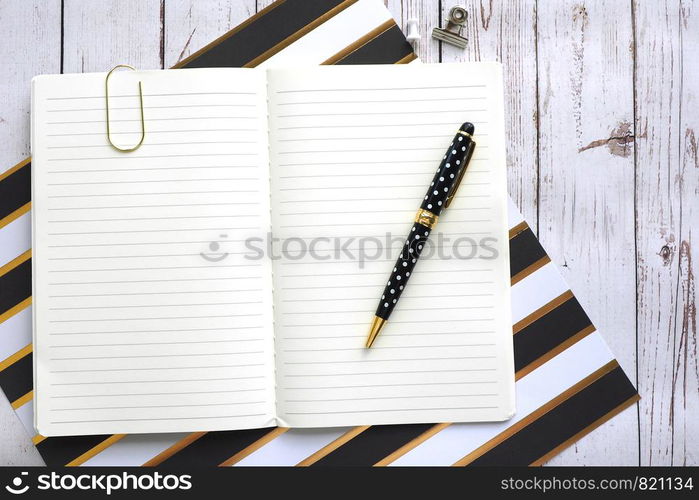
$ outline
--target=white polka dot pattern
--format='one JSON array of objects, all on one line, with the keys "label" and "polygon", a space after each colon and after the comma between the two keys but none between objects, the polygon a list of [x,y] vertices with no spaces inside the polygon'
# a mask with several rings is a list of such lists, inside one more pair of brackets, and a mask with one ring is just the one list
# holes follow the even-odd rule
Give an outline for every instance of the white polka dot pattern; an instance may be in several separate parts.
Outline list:
[{"label": "white polka dot pattern", "polygon": [[[430,228],[417,222],[413,226],[404,244],[400,254],[386,284],[385,289],[376,311],[376,316],[387,320],[395,307],[425,245],[430,233]],[[439,216],[446,203],[447,198],[459,176],[460,170],[467,167],[467,156],[469,152],[470,135],[465,135],[457,133],[441,163],[422,203],[420,208],[430,211],[435,215]],[[471,134],[473,129],[472,124],[463,124],[460,130],[464,130]]]}]

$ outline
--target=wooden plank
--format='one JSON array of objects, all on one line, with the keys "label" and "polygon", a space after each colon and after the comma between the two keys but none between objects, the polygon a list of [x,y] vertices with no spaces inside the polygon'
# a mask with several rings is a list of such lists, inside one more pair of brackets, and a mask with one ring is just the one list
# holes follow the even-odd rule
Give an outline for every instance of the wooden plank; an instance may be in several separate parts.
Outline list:
[{"label": "wooden plank", "polygon": [[206,2],[190,0],[168,0],[165,5],[165,42],[164,51],[165,67],[171,67],[178,62],[222,35],[256,13],[256,0],[207,0]]},{"label": "wooden plank", "polygon": [[[61,69],[61,0],[5,0],[0,3],[0,19],[2,26],[0,33],[0,64],[1,70],[0,86],[0,174],[20,161],[30,154],[30,81],[35,75],[45,73],[59,73]],[[0,396],[0,465],[43,465],[43,461],[21,423],[4,395]]]},{"label": "wooden plank", "polygon": [[2,78],[0,82],[0,138],[0,173],[21,161],[30,153],[29,135],[30,125],[29,113],[30,109],[30,81],[33,76],[43,73],[60,73],[61,19],[61,0],[44,1],[40,0],[9,0],[0,2],[0,19],[3,27],[0,31],[0,66],[2,70]]},{"label": "wooden plank", "polygon": [[434,40],[431,36],[432,28],[440,25],[440,0],[384,0],[384,2],[398,24],[405,33],[407,30],[407,20],[414,17],[418,19],[418,27],[421,38],[415,49],[418,56],[422,62],[431,63],[436,63],[441,61],[440,56],[440,48],[441,42]]},{"label": "wooden plank", "polygon": [[[635,268],[634,243],[633,68],[631,10],[609,0],[539,2],[537,9],[537,42],[540,122],[539,139],[540,176],[539,209],[539,238],[551,257],[558,265],[579,300],[633,381],[635,372]],[[589,465],[638,464],[638,428],[636,411],[626,411],[550,462],[554,464]]]},{"label": "wooden plank", "polygon": [[[442,62],[467,61],[500,61],[503,65],[505,97],[505,122],[507,141],[507,162],[508,184],[510,195],[535,233],[537,232],[538,167],[537,144],[537,75],[536,52],[536,0],[513,2],[491,2],[475,0],[461,2],[470,15],[462,33],[470,40],[465,50],[446,44],[442,45]],[[447,19],[450,8],[455,4],[443,1],[441,19]]]},{"label": "wooden plank", "polygon": [[65,72],[86,72],[107,71],[118,64],[129,64],[139,69],[155,69],[163,67],[164,58],[161,44],[163,33],[161,11],[163,5],[160,0],[111,0],[96,2],[89,0],[64,0],[64,34],[63,55]]},{"label": "wooden plank", "polygon": [[699,428],[697,392],[697,357],[696,308],[694,279],[697,269],[692,259],[692,231],[698,228],[697,189],[699,182],[699,162],[697,150],[699,127],[698,91],[699,65],[695,55],[699,39],[699,3],[673,0],[665,2],[634,2],[637,60],[636,79],[636,128],[638,137],[636,171],[637,224],[639,389],[643,398],[640,404],[640,457],[642,465],[690,465],[699,462]]}]

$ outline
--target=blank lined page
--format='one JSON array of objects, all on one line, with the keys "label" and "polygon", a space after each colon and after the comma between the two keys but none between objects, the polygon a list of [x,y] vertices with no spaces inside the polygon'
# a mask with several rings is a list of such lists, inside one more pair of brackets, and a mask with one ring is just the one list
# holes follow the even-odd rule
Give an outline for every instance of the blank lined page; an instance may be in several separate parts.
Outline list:
[{"label": "blank lined page", "polygon": [[33,83],[33,125],[34,309],[36,361],[36,422],[39,433],[46,435],[217,430],[272,425],[274,416],[271,272],[269,261],[244,259],[244,238],[265,235],[269,229],[268,156],[264,73],[249,70],[220,69],[114,73],[110,81],[111,124],[115,142],[125,147],[135,144],[140,136],[138,81],[143,81],[146,133],[144,145],[133,153],[120,153],[109,146],[105,135],[104,74],[37,77]]},{"label": "blank lined page", "polygon": [[[312,426],[503,420],[514,413],[512,343],[509,296],[509,270],[501,72],[498,64],[480,64],[330,67],[270,72],[269,91],[273,227],[282,259],[274,261],[277,388],[277,412],[282,425]],[[454,203],[443,214],[386,328],[370,350],[364,348],[369,326],[386,282],[431,179],[458,127],[466,120],[475,123],[477,148]]]}]

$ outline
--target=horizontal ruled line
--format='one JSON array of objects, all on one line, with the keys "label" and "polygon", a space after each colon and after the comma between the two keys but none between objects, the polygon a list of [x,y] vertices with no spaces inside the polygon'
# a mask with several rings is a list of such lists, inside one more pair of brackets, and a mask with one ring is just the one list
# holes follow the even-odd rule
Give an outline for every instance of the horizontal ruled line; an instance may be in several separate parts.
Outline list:
[{"label": "horizontal ruled line", "polygon": [[[193,129],[161,130],[152,130],[148,128],[148,135],[166,133],[193,133],[204,132],[208,133],[219,132],[256,132],[259,130],[255,128],[227,128],[205,129]],[[87,136],[104,136],[105,132],[78,132],[76,133],[60,133],[46,134],[47,137]],[[140,130],[133,130],[135,131],[110,132],[110,135],[140,135]]]},{"label": "horizontal ruled line", "polygon": [[[256,95],[256,92],[182,92],[180,93],[150,93],[144,94],[144,97],[161,97],[165,96],[176,97],[196,95],[204,95],[208,96],[221,95]],[[98,96],[80,96],[58,97],[47,97],[46,101],[72,100],[89,99],[104,99],[104,95],[100,95]],[[110,99],[137,97],[141,96],[138,94],[122,94],[120,95],[109,95]]]},{"label": "horizontal ruled line", "polygon": [[220,343],[239,342],[257,342],[265,340],[264,339],[233,339],[211,340],[181,341],[148,342],[129,343],[89,344],[56,345],[50,345],[49,348],[57,349],[61,348],[73,348],[96,347],[110,347],[133,346],[160,345],[172,345],[195,344]]},{"label": "horizontal ruled line", "polygon": [[379,413],[384,412],[413,411],[427,411],[450,410],[466,410],[489,409],[499,408],[496,406],[477,406],[475,407],[455,407],[413,408],[385,409],[350,410],[338,411],[308,412],[285,412],[286,414],[293,415],[310,415],[315,414],[319,415],[330,414],[359,413]]},{"label": "horizontal ruled line", "polygon": [[237,418],[261,416],[266,415],[263,413],[257,413],[253,414],[242,414],[218,416],[203,416],[181,417],[151,418],[136,418],[122,419],[84,420],[62,421],[51,421],[50,424],[63,424],[86,423],[118,422],[139,421],[146,421],[153,422],[160,421],[183,420],[202,420],[228,418]]},{"label": "horizontal ruled line", "polygon": [[250,267],[255,267],[261,264],[241,264],[239,265],[233,265],[189,266],[179,266],[157,267],[135,268],[116,268],[94,269],[51,270],[47,271],[50,273],[79,272],[95,272],[118,271],[150,270],[188,269],[220,268]]},{"label": "horizontal ruled line", "polygon": [[96,284],[109,284],[132,283],[143,283],[166,282],[183,282],[206,281],[237,280],[235,279],[252,279],[259,278],[259,276],[245,276],[241,277],[228,277],[206,278],[194,278],[172,279],[150,280],[130,280],[108,281],[75,282],[51,282],[47,285],[73,285]]},{"label": "horizontal ruled line", "polygon": [[498,396],[498,393],[484,393],[482,394],[462,394],[428,395],[393,396],[364,397],[350,398],[340,398],[318,399],[308,399],[304,400],[298,399],[285,399],[284,402],[293,403],[329,402],[351,401],[372,400],[410,399],[435,398],[450,397],[485,397]]},{"label": "horizontal ruled line", "polygon": [[248,389],[226,390],[204,391],[174,392],[141,393],[102,394],[90,394],[70,395],[48,396],[52,399],[79,398],[90,397],[114,397],[137,396],[150,396],[173,395],[207,394],[218,394],[244,392],[257,392],[267,390],[264,388],[259,388],[257,389]]},{"label": "horizontal ruled line", "polygon": [[[464,357],[432,357],[410,358],[385,359],[369,360],[364,359],[360,360],[344,360],[326,361],[304,362],[284,362],[285,365],[310,365],[329,364],[333,365],[337,364],[356,363],[363,363],[378,362],[387,363],[395,361],[396,362],[408,362],[431,361],[471,360],[476,359],[495,359],[496,356],[469,356]],[[432,347],[442,347],[440,346],[429,346]]]},{"label": "horizontal ruled line", "polygon": [[[374,311],[374,309],[362,309],[360,310],[334,310],[312,311],[298,311],[282,312],[281,315],[325,314],[364,313],[370,313]],[[430,310],[453,310],[455,306],[446,306],[442,307],[421,307],[413,309],[411,308],[403,308],[402,310],[406,312]],[[459,310],[466,309],[491,309],[495,306],[464,306],[462,305],[458,307]]]},{"label": "horizontal ruled line", "polygon": [[47,335],[87,335],[110,334],[155,333],[185,332],[206,331],[221,331],[247,329],[259,329],[264,327],[258,326],[251,326],[224,327],[216,328],[198,328],[176,329],[146,330],[128,330],[106,331],[73,332],[51,332]]},{"label": "horizontal ruled line", "polygon": [[420,110],[398,111],[387,111],[365,112],[360,111],[350,112],[315,113],[292,114],[282,115],[277,115],[278,118],[301,118],[308,117],[339,116],[382,116],[405,115],[428,114],[445,115],[448,113],[461,113],[459,114],[482,112],[487,111],[487,109],[470,109],[466,110],[456,109],[446,109],[442,110]]},{"label": "horizontal ruled line", "polygon": [[148,205],[132,205],[110,206],[71,207],[51,208],[46,209],[49,211],[78,210],[114,209],[129,209],[136,208],[140,209],[145,208],[156,208],[179,207],[214,206],[246,205],[256,205],[260,203],[256,202],[231,202],[225,203],[205,203],[183,204],[170,204]]},{"label": "horizontal ruled line", "polygon": [[[414,336],[419,336],[421,337],[429,335],[456,335],[479,334],[491,334],[495,333],[494,329],[489,331],[479,331],[457,332],[431,332],[409,333],[402,332],[399,334],[392,334],[388,333],[381,336],[384,338]],[[316,340],[335,339],[366,338],[366,334],[360,335],[346,335],[324,336],[281,336],[285,340]]]},{"label": "horizontal ruled line", "polygon": [[221,194],[244,193],[257,193],[257,190],[218,190],[214,191],[190,191],[184,192],[172,191],[158,192],[136,193],[112,193],[100,194],[78,195],[51,195],[47,198],[72,198],[95,197],[124,196],[136,196],[159,195],[171,195],[194,194]]},{"label": "horizontal ruled line", "polygon": [[[415,99],[387,99],[367,100],[361,99],[363,100],[343,100],[321,101],[307,101],[291,102],[277,103],[278,106],[292,105],[335,104],[343,104],[347,103],[352,104],[375,103],[414,103]],[[483,100],[487,97],[476,96],[476,97],[465,97],[431,98],[420,98],[419,102],[435,102],[446,101],[453,102],[456,100]]]},{"label": "horizontal ruled line", "polygon": [[59,170],[47,171],[48,174],[79,173],[106,172],[139,172],[143,171],[176,170],[201,169],[216,168],[236,169],[245,168],[258,168],[257,165],[197,165],[199,166],[185,167],[176,167],[170,166],[164,167],[150,168],[140,167],[120,169],[92,169],[70,170]]},{"label": "horizontal ruled line", "polygon": [[249,314],[227,315],[207,315],[203,316],[163,317],[126,318],[112,318],[90,319],[57,320],[49,320],[48,323],[66,323],[89,322],[112,321],[140,321],[159,320],[182,319],[195,319],[218,318],[249,317],[262,316],[262,312],[258,314]]},{"label": "horizontal ruled line", "polygon": [[119,409],[143,409],[166,408],[204,407],[221,406],[252,405],[250,404],[262,404],[267,401],[253,401],[251,402],[237,402],[215,403],[184,404],[170,405],[145,405],[123,406],[91,407],[59,408],[61,409],[51,408],[48,410],[52,412],[67,411],[78,411],[91,410],[93,411]]},{"label": "horizontal ruled line", "polygon": [[69,307],[53,307],[47,308],[50,310],[88,310],[111,309],[147,308],[166,307],[195,307],[208,306],[231,305],[238,305],[259,304],[264,302],[260,300],[260,301],[231,302],[211,303],[195,303],[173,304],[144,304],[116,306],[91,306]]},{"label": "horizontal ruled line", "polygon": [[149,155],[127,156],[95,157],[67,158],[49,158],[46,160],[50,162],[57,161],[79,161],[112,160],[116,160],[123,161],[128,160],[153,159],[184,157],[209,157],[242,156],[256,156],[260,153],[198,153],[196,154],[171,154]]},{"label": "horizontal ruled line", "polygon": [[[188,108],[211,107],[217,108],[226,107],[256,107],[256,104],[241,104],[226,103],[222,104],[185,104],[175,105],[171,104],[158,106],[156,105],[144,105],[143,110],[156,109],[171,109]],[[97,111],[104,112],[106,108],[102,107],[96,108],[64,109],[50,109],[46,111],[50,113],[63,112],[82,112]],[[110,106],[110,111],[121,110],[140,111],[141,107],[115,106]]]},{"label": "horizontal ruled line", "polygon": [[233,377],[219,378],[191,379],[167,380],[150,380],[122,381],[116,381],[84,382],[54,383],[49,384],[55,386],[86,385],[124,384],[139,383],[175,383],[198,382],[223,381],[234,380],[243,380],[264,378],[266,377],[261,375],[259,376]]},{"label": "horizontal ruled line", "polygon": [[335,385],[331,386],[315,386],[293,387],[285,386],[283,390],[302,390],[341,389],[368,388],[393,387],[413,386],[454,385],[490,384],[497,384],[499,381],[461,381],[457,382],[437,382],[431,383],[427,382],[413,383],[379,384],[359,385],[347,385],[339,386]]},{"label": "horizontal ruled line", "polygon": [[[194,369],[206,369],[229,368],[245,368],[265,366],[264,362],[255,364],[229,365],[192,366],[194,367],[179,366],[171,367],[150,367],[128,368],[102,369],[89,369],[67,370],[51,370],[50,373],[87,373],[118,372],[141,371],[179,370]],[[101,359],[111,359],[109,358],[98,358]]]},{"label": "horizontal ruled line", "polygon": [[118,293],[88,294],[53,295],[49,295],[50,298],[83,297],[114,296],[154,295],[173,295],[182,294],[205,293],[234,293],[256,291],[262,291],[261,287],[252,289],[240,289],[218,290],[175,291],[155,292],[140,292]]},{"label": "horizontal ruled line", "polygon": [[130,180],[110,181],[88,182],[51,183],[46,184],[49,186],[66,186],[89,185],[129,184],[155,183],[182,182],[212,182],[235,181],[259,180],[259,179],[247,177],[249,178],[215,178],[179,179],[165,179],[143,180]]},{"label": "horizontal ruled line", "polygon": [[461,84],[462,85],[440,86],[430,86],[424,87],[420,86],[416,87],[386,87],[364,88],[339,88],[329,89],[325,88],[313,89],[301,89],[279,90],[274,93],[278,94],[302,93],[315,92],[333,92],[356,91],[390,91],[413,90],[429,90],[452,89],[475,88],[484,88],[487,86],[483,84],[473,84],[469,85]]},{"label": "horizontal ruled line", "polygon": [[368,372],[342,373],[320,374],[285,374],[284,377],[309,377],[346,376],[378,375],[393,374],[431,373],[445,373],[468,372],[498,371],[494,368],[483,368],[479,369],[465,369],[443,370],[423,370],[401,371],[390,371]]},{"label": "horizontal ruled line", "polygon": [[[257,116],[208,116],[202,117],[196,116],[198,117],[177,117],[155,118],[148,118],[148,122],[164,122],[171,121],[194,120],[213,120],[217,119],[234,120],[239,119],[243,120],[252,119],[257,119]],[[97,120],[60,121],[46,122],[47,125],[88,124],[97,123],[104,124],[104,119]],[[124,123],[138,123],[142,120],[138,119],[110,119],[111,124],[119,122]]]},{"label": "horizontal ruled line", "polygon": [[[443,348],[478,347],[492,347],[497,344],[492,343],[481,343],[477,344],[460,344],[430,345],[417,345],[395,346],[379,346],[374,350],[414,349],[419,348]],[[359,347],[357,348],[338,348],[298,349],[284,349],[283,352],[294,352],[298,353],[317,352],[355,351],[362,352],[366,352],[366,347]],[[442,357],[433,359],[472,359],[474,358],[452,357]],[[401,359],[387,359],[379,361],[401,361]],[[367,360],[357,360],[357,362],[363,362]],[[335,361],[328,361],[331,363]]]}]

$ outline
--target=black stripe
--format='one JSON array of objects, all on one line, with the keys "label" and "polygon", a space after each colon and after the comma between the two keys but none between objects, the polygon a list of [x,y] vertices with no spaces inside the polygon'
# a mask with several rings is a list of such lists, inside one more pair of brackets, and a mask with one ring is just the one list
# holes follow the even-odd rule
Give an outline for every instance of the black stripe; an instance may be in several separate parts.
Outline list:
[{"label": "black stripe", "polygon": [[0,220],[14,212],[30,201],[31,195],[31,182],[30,165],[27,164],[11,174],[0,182]]},{"label": "black stripe", "polygon": [[0,372],[0,386],[7,397],[8,401],[12,402],[23,396],[32,390],[33,374],[32,364],[33,354],[29,353],[11,365]]},{"label": "black stripe", "polygon": [[539,418],[468,465],[521,466],[529,465],[609,412],[637,393],[633,386],[620,367],[617,367],[593,383]]},{"label": "black stripe", "polygon": [[576,298],[574,296],[543,316],[514,335],[515,369],[518,371],[559,345],[591,324],[590,320]]},{"label": "black stripe", "polygon": [[349,64],[389,64],[394,63],[413,53],[413,50],[398,26],[394,25],[376,37],[335,63],[340,65]]},{"label": "black stripe", "polygon": [[0,277],[0,314],[4,313],[8,310],[21,302],[31,296],[31,259],[27,259],[26,261],[20,264]]},{"label": "black stripe", "polygon": [[340,447],[314,463],[313,465],[338,466],[366,466],[373,465],[393,452],[431,428],[435,424],[406,424],[402,425],[375,425],[370,427]]},{"label": "black stripe", "polygon": [[262,429],[251,429],[232,431],[223,431],[209,432],[161,463],[160,465],[189,467],[196,466],[215,466],[221,463],[270,432],[273,428],[264,428]]},{"label": "black stripe", "polygon": [[286,0],[222,42],[185,64],[189,68],[216,67],[239,67],[251,61],[295,33],[340,4],[344,0]]},{"label": "black stripe", "polygon": [[545,251],[530,228],[528,228],[509,240],[510,254],[510,270],[511,276],[514,276],[529,266],[547,255]]},{"label": "black stripe", "polygon": [[94,435],[90,436],[68,436],[47,438],[37,444],[37,449],[48,466],[62,466],[67,464],[111,436],[112,435]]}]

